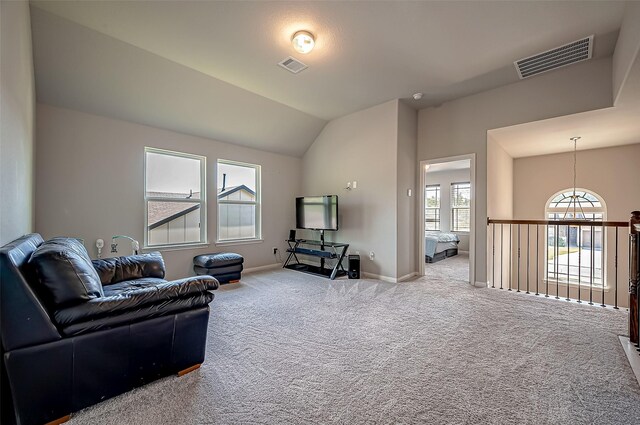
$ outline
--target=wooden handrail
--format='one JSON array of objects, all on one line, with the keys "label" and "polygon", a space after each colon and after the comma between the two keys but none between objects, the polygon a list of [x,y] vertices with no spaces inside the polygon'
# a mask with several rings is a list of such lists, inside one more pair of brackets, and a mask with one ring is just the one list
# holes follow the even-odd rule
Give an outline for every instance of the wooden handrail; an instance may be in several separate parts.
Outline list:
[{"label": "wooden handrail", "polygon": [[487,225],[492,224],[514,224],[535,225],[539,225],[582,226],[605,227],[622,227],[629,228],[629,221],[601,221],[579,220],[519,220],[497,219],[493,219],[487,218]]}]

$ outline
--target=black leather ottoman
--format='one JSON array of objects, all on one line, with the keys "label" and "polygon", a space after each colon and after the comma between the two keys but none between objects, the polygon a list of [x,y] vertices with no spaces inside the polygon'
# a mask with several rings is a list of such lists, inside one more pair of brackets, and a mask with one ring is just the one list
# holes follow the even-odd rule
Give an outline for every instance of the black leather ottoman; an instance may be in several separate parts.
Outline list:
[{"label": "black leather ottoman", "polygon": [[195,256],[193,260],[194,266],[194,270],[197,275],[209,275],[215,277],[221,283],[238,282],[241,278],[241,273],[243,269],[244,258],[240,255],[235,253],[213,253]]}]

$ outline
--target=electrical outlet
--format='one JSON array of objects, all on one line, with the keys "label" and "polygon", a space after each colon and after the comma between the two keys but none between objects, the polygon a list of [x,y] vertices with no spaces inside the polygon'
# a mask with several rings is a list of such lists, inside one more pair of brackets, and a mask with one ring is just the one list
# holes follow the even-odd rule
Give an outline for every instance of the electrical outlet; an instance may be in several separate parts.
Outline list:
[{"label": "electrical outlet", "polygon": [[352,188],[355,189],[357,188],[357,181],[353,181]]},{"label": "electrical outlet", "polygon": [[272,249],[273,251],[273,255],[276,255],[278,251],[278,248],[277,247],[273,247]]},{"label": "electrical outlet", "polygon": [[374,260],[375,256],[375,254],[372,250],[371,252],[370,250],[369,255],[370,260]]}]

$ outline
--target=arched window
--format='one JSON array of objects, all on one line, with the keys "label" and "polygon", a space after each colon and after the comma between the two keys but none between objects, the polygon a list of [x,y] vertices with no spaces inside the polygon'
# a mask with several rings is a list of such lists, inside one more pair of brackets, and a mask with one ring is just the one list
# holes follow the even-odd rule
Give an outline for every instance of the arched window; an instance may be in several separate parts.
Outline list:
[{"label": "arched window", "polygon": [[586,225],[551,225],[547,227],[547,258],[546,273],[550,280],[573,284],[603,286],[604,282],[604,275],[603,270],[604,260],[602,248],[603,234],[603,227],[591,227],[588,222],[606,220],[606,205],[602,197],[591,191],[583,189],[573,189],[568,189],[557,193],[548,200],[546,207],[546,215],[548,220],[560,221],[571,220],[584,220]]}]

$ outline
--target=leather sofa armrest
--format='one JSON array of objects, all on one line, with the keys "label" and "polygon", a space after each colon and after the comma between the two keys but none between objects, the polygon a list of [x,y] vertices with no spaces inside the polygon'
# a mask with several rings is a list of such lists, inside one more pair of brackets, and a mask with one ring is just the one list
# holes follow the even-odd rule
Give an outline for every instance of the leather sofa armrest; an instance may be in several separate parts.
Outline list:
[{"label": "leather sofa armrest", "polygon": [[135,287],[130,290],[124,290],[116,295],[92,299],[84,303],[55,311],[54,317],[58,325],[64,326],[79,322],[101,318],[111,315],[116,315],[150,305],[170,304],[171,300],[183,299],[217,289],[219,284],[215,278],[208,276],[200,276],[159,283],[142,288]]},{"label": "leather sofa armrest", "polygon": [[94,267],[98,273],[103,286],[129,280],[149,277],[163,279],[165,275],[165,266],[161,252],[150,252],[150,253],[93,260],[92,262]]}]

